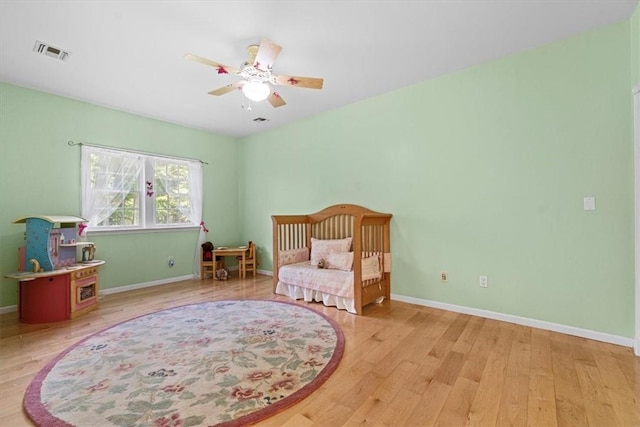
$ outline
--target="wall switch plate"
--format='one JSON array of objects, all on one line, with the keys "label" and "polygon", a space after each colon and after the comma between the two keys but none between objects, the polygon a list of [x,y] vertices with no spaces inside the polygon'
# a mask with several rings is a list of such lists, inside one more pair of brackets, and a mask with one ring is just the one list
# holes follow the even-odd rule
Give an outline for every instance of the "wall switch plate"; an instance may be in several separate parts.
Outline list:
[{"label": "wall switch plate", "polygon": [[440,280],[443,282],[447,282],[448,276],[446,271],[444,271],[440,273]]},{"label": "wall switch plate", "polygon": [[596,210],[596,206],[595,197],[584,197],[583,202],[583,206],[585,211],[592,211]]}]

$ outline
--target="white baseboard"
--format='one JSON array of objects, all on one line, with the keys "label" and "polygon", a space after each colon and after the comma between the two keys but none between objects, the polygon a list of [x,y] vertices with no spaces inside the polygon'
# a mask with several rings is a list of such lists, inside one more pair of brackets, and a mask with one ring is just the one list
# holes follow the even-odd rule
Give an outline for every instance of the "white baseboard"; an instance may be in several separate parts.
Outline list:
[{"label": "white baseboard", "polygon": [[635,340],[634,352],[636,356],[640,356],[640,338]]},{"label": "white baseboard", "polygon": [[[634,339],[571,326],[549,322],[486,310],[473,308],[411,297],[401,295],[391,294],[391,299],[397,301],[405,302],[428,307],[440,309],[492,319],[561,333],[594,340],[629,347],[634,347]],[[637,348],[639,348],[640,343],[635,343]]]},{"label": "white baseboard", "polygon": [[[549,322],[486,310],[461,306],[429,300],[422,299],[395,294],[391,294],[392,300],[461,313],[542,329],[609,343],[633,348],[636,355],[640,357],[640,340],[600,332],[566,325]],[[187,275],[176,277],[100,290],[99,295],[103,296],[132,290],[173,283],[179,281],[195,279],[195,275]],[[17,305],[0,307],[0,314],[8,313],[17,311]],[[261,274],[272,276],[272,271],[256,270]]]},{"label": "white baseboard", "polygon": [[[123,292],[131,290],[140,289],[155,286],[167,284],[185,280],[197,279],[196,275],[184,275],[186,276],[175,277],[153,281],[136,284],[117,287],[116,288],[104,289],[99,292],[99,296]],[[257,270],[258,273],[272,276],[272,271]],[[228,267],[228,271],[236,271],[239,269],[238,266]],[[13,305],[14,309],[8,311],[14,311],[17,309]]]},{"label": "white baseboard", "polygon": [[[127,291],[172,283],[179,281],[188,280],[196,278],[196,275],[187,275],[183,276],[175,277],[170,278],[147,282],[129,285],[106,289],[101,289],[98,294],[99,298],[103,296]],[[17,305],[10,306],[0,307],[0,314],[8,313],[17,311]]]},{"label": "white baseboard", "polygon": [[172,283],[185,280],[190,280],[195,278],[195,275],[186,275],[184,276],[175,277],[164,279],[158,280],[129,285],[106,289],[101,289],[99,292],[99,296],[108,295],[132,290],[139,289]]},{"label": "white baseboard", "polygon": [[[106,289],[101,289],[99,292],[99,297],[122,292],[156,286],[163,285],[185,280],[189,280],[197,278],[195,275],[187,275],[183,276],[175,277],[153,281],[152,281],[129,285]],[[0,307],[0,314],[8,313],[17,311],[17,305]],[[261,274],[271,276],[274,274],[270,271],[257,269],[257,272]],[[231,271],[237,271],[239,267],[235,266],[228,269]]]},{"label": "white baseboard", "polygon": [[11,305],[13,306],[8,306],[0,307],[0,314],[8,313],[17,311],[17,305]]}]

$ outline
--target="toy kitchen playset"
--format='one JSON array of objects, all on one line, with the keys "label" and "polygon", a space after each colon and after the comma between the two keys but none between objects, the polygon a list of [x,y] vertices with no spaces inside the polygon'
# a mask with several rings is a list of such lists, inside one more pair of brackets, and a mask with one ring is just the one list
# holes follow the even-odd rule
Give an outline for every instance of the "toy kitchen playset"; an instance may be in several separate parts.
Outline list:
[{"label": "toy kitchen playset", "polygon": [[25,217],[13,222],[17,224],[26,223],[26,245],[18,249],[19,271],[3,277],[19,280],[18,294],[18,310],[20,320],[26,323],[45,323],[71,319],[94,310],[98,305],[99,277],[97,268],[105,263],[94,259],[96,245],[86,240],[84,231],[86,219],[74,216],[41,216]]}]

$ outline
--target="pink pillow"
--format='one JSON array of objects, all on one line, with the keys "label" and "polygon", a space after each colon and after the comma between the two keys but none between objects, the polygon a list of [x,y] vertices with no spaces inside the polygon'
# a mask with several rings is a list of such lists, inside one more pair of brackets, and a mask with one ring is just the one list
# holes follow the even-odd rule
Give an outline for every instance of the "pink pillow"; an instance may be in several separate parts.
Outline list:
[{"label": "pink pillow", "polygon": [[284,265],[307,261],[309,258],[309,251],[308,247],[294,249],[281,251],[278,252],[278,268]]},{"label": "pink pillow", "polygon": [[311,240],[311,254],[310,256],[312,265],[317,265],[320,260],[322,259],[326,261],[331,251],[338,252],[349,252],[351,248],[352,237],[341,239],[320,240],[312,237]]},{"label": "pink pillow", "polygon": [[345,271],[351,271],[352,269],[354,253],[352,252],[339,252],[331,251],[326,260],[327,264],[327,268],[331,269],[335,269]]}]

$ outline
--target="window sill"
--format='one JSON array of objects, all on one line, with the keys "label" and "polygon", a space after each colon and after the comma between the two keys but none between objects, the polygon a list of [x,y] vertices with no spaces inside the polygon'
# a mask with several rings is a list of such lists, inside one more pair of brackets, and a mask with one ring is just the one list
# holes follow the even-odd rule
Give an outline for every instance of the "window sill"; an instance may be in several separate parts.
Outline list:
[{"label": "window sill", "polygon": [[187,225],[183,226],[164,227],[144,228],[123,228],[101,229],[88,229],[86,233],[92,236],[101,235],[133,234],[138,234],[163,232],[186,231],[191,231],[196,230],[200,228],[200,226],[192,225]]}]

